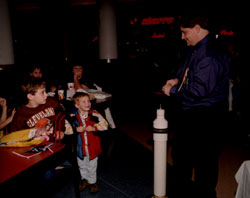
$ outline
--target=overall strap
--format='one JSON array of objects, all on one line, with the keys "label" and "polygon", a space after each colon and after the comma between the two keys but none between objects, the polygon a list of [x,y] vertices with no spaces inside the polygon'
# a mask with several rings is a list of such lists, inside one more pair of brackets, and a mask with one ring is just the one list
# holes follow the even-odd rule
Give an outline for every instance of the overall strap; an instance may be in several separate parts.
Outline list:
[{"label": "overall strap", "polygon": [[76,114],[76,118],[79,124],[79,126],[83,126],[83,124],[79,114]]}]

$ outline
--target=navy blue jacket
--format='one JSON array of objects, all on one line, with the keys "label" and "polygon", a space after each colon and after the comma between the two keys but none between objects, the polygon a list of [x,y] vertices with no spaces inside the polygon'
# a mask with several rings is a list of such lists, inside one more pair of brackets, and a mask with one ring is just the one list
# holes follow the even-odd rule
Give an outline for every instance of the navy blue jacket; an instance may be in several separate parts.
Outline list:
[{"label": "navy blue jacket", "polygon": [[[215,105],[223,101],[227,101],[228,97],[229,85],[229,65],[227,57],[221,52],[215,48],[211,39],[207,36],[190,49],[184,65],[177,77],[179,81],[177,85],[171,88],[170,94],[177,96],[180,100],[184,111],[193,107],[207,107]],[[181,85],[186,68],[188,69],[185,82]]]}]

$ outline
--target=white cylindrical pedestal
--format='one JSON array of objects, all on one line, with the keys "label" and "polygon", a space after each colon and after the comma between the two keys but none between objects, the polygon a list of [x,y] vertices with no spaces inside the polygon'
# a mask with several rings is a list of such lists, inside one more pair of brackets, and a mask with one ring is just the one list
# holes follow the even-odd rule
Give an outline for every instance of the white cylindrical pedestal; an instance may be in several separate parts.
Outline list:
[{"label": "white cylindrical pedestal", "polygon": [[155,197],[165,197],[166,195],[166,190],[167,162],[167,141],[168,137],[167,133],[155,133],[153,134],[154,146],[154,193]]}]

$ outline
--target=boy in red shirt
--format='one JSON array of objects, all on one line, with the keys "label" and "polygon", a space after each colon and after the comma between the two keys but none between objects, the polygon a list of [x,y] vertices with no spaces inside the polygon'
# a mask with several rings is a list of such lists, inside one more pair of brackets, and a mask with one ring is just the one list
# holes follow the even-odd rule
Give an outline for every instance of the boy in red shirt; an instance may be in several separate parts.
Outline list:
[{"label": "boy in red shirt", "polygon": [[[24,83],[21,87],[27,102],[24,106],[23,104],[20,109],[18,109],[15,115],[11,124],[11,128],[10,128],[12,132],[21,130],[35,127],[38,121],[45,118],[50,120],[50,123],[54,123],[59,112],[61,112],[63,109],[59,102],[55,98],[47,96],[46,89],[46,84],[43,80],[35,79],[34,80],[30,80]],[[64,134],[72,134],[73,131],[68,122],[64,120],[61,124],[61,131],[57,133],[57,138],[59,137],[62,139],[64,136]]]}]

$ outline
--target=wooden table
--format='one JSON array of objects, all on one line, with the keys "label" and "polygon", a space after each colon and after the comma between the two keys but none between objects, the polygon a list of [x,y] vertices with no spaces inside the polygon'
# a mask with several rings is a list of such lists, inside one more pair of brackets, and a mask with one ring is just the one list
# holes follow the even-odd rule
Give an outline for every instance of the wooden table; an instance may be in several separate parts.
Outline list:
[{"label": "wooden table", "polygon": [[[16,154],[12,152],[15,152],[20,153],[25,151],[30,147],[25,147],[21,148],[17,147],[0,147],[0,160],[1,158],[0,167],[0,184],[6,181],[28,169],[51,156],[56,154],[60,151],[65,147],[64,144],[53,142],[53,146],[51,147],[51,151],[49,150],[42,152],[30,158],[27,158],[19,156]],[[52,142],[46,142],[46,144],[50,144]]]},{"label": "wooden table", "polygon": [[102,99],[97,99],[92,103],[94,104],[98,104],[106,102],[111,101],[112,97],[113,96],[109,96],[109,97]]}]

